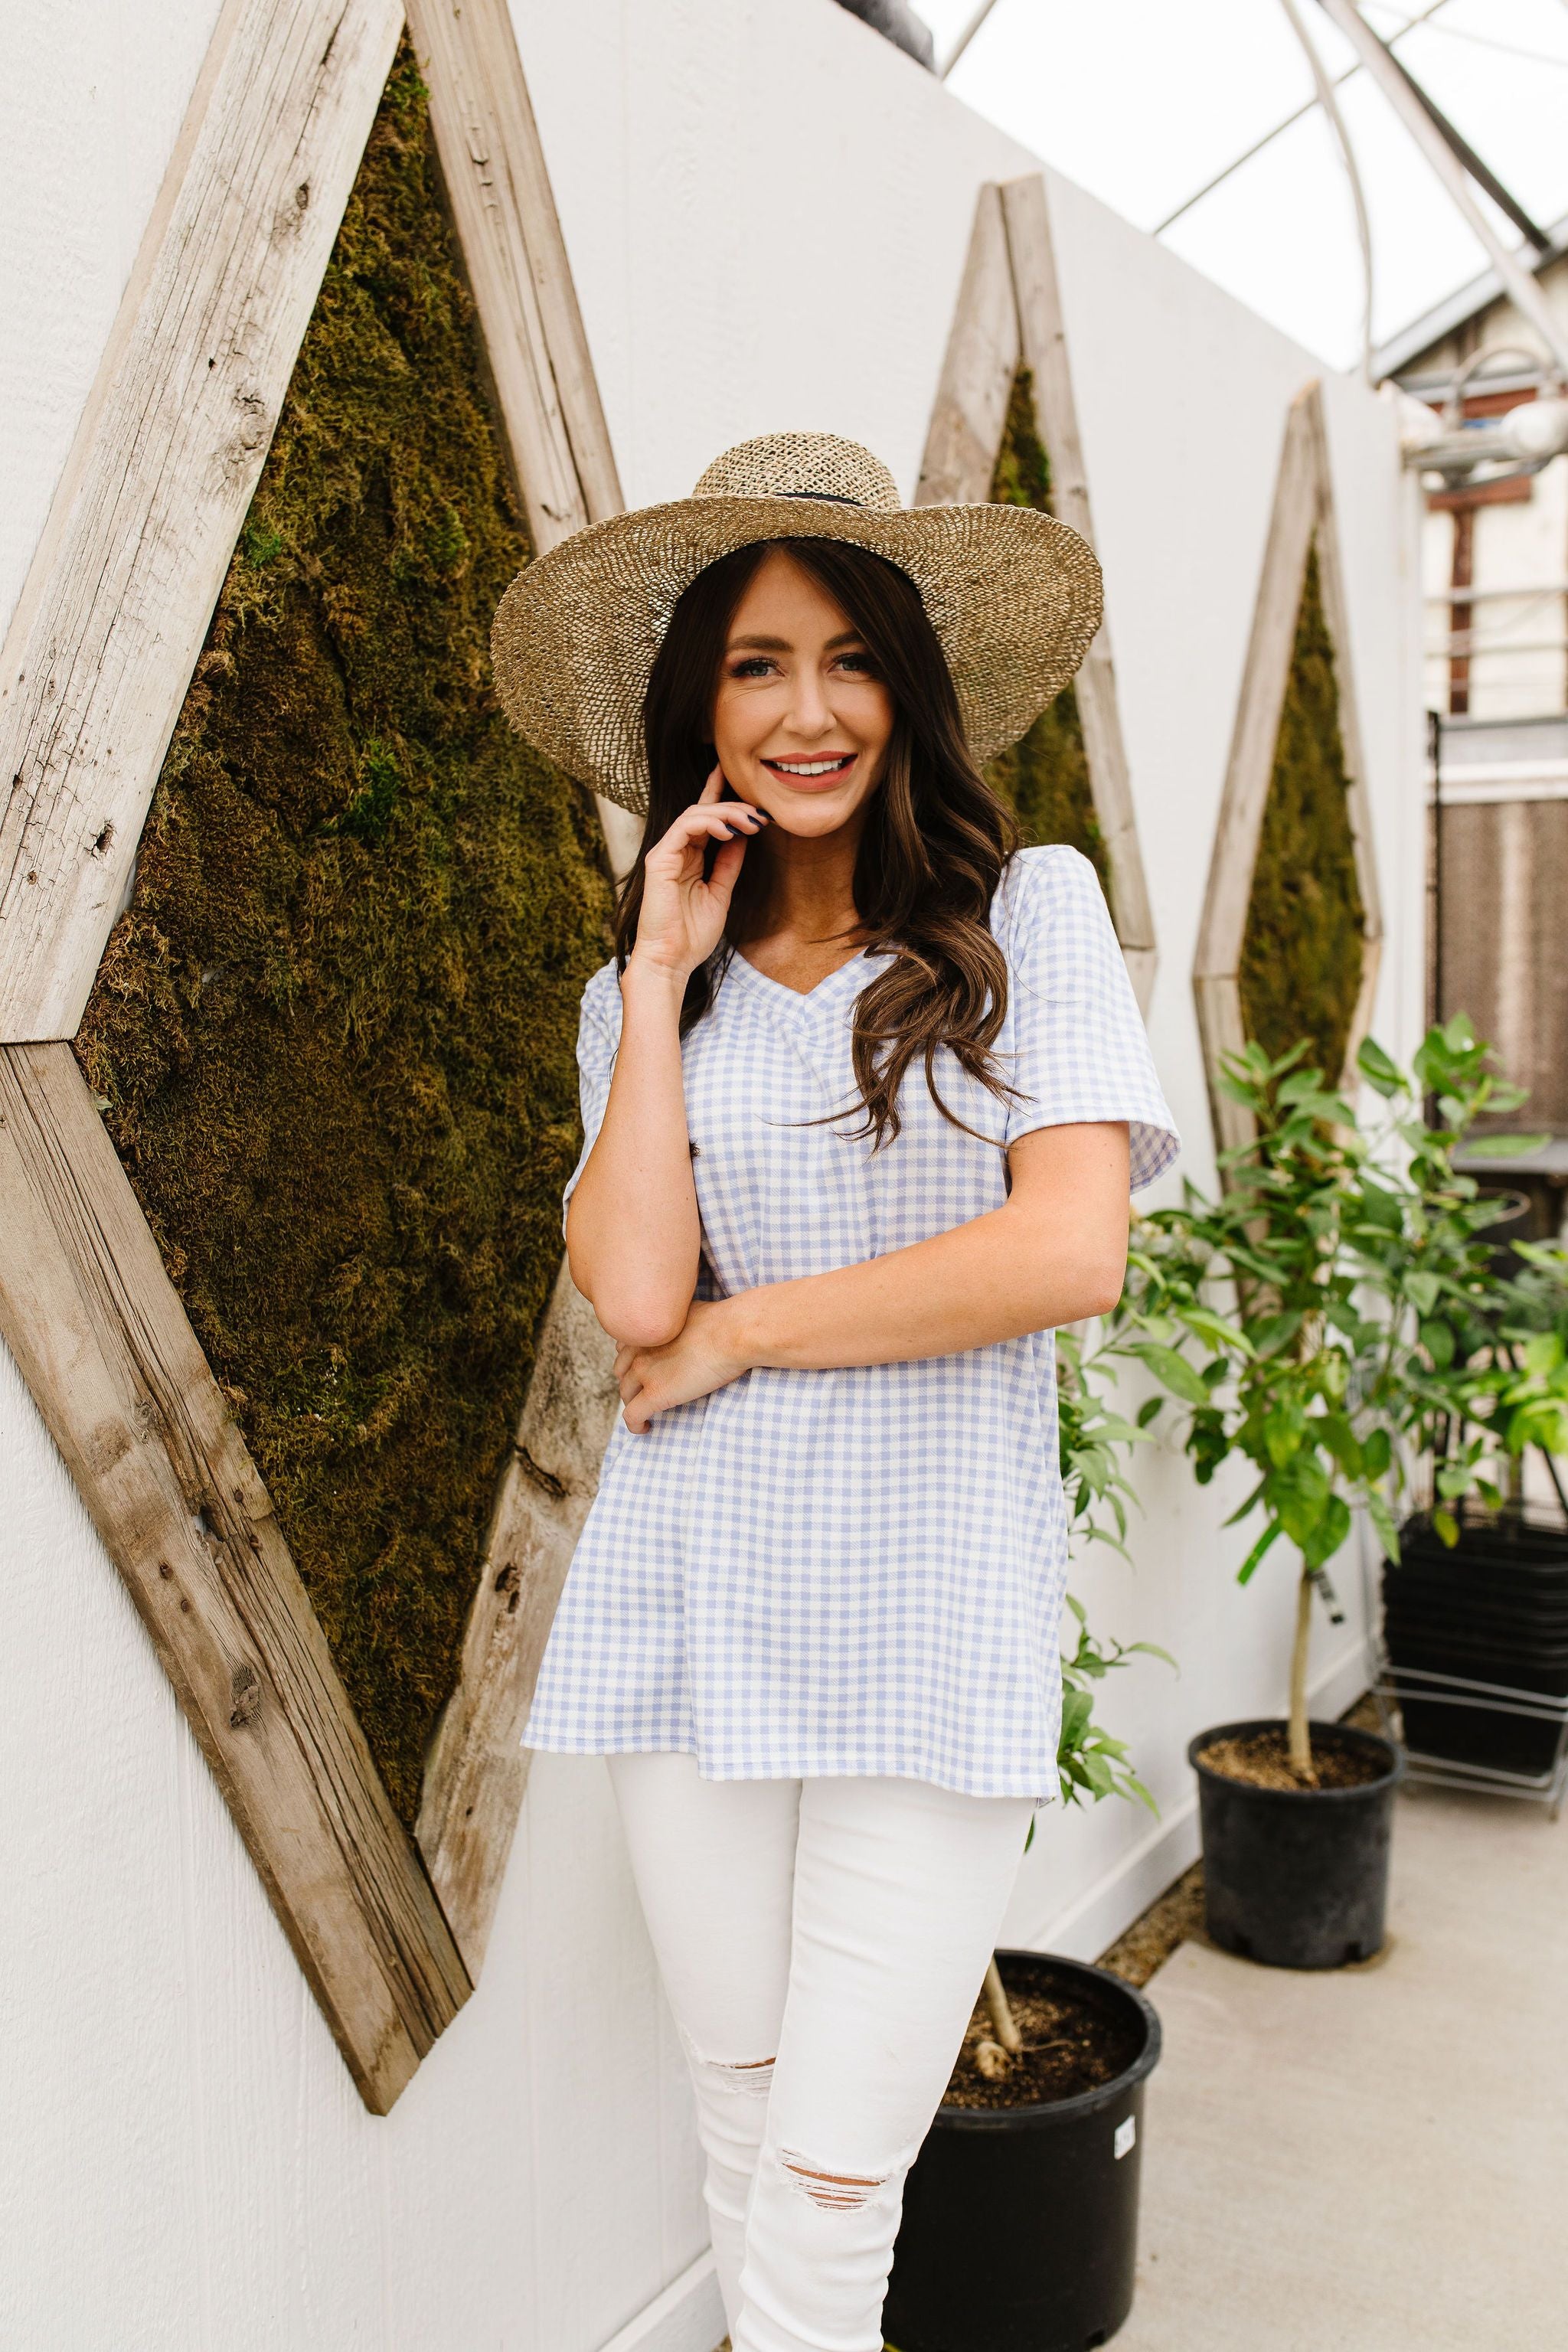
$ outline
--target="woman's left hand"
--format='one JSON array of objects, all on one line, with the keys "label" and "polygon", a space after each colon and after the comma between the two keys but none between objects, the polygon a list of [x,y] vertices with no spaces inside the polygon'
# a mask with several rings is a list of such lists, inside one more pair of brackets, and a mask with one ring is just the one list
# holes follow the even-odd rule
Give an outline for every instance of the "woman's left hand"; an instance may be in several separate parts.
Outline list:
[{"label": "woman's left hand", "polygon": [[693,1301],[683,1329],[673,1340],[654,1349],[621,1347],[614,1363],[626,1424],[634,1433],[646,1433],[655,1414],[707,1395],[742,1376],[752,1366],[735,1349],[733,1320],[724,1313],[729,1301]]}]

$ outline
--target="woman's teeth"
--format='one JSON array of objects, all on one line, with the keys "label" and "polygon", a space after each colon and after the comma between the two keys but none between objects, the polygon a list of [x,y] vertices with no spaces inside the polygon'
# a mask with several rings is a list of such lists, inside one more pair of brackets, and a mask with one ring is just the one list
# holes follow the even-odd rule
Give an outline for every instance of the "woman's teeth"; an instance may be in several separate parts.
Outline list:
[{"label": "woman's teeth", "polygon": [[784,774],[812,778],[834,772],[847,766],[854,755],[839,755],[832,759],[816,761],[789,761],[778,760],[768,761],[764,763]]}]

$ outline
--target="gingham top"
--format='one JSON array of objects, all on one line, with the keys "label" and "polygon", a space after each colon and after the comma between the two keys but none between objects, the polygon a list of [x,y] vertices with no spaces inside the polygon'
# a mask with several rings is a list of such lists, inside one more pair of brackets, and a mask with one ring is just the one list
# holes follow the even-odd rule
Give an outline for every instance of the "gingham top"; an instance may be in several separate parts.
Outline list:
[{"label": "gingham top", "polygon": [[[686,1751],[710,1780],[867,1774],[914,1777],[975,1795],[1053,1795],[1060,1709],[1058,1631],[1067,1566],[1067,1523],[1058,1464],[1053,1338],[1044,1333],[919,1361],[837,1370],[756,1370],[708,1397],[658,1416],[641,1437],[617,1420],[541,1670],[524,1744],[558,1752]],[[935,1110],[918,1059],[900,1087],[901,1133],[879,1152],[844,1133],[861,1122],[849,1052],[855,999],[882,958],[857,957],[803,995],[732,956],[708,1013],[683,1040],[684,1087],[710,1296],[811,1275],[900,1249],[999,1207],[1005,1196],[1004,1146],[1043,1125],[1128,1121],[1134,1190],[1163,1171],[1179,1147],[1096,875],[1070,847],[1021,852],[994,900],[991,922],[1009,964],[1009,1005],[998,1048],[1002,1073],[1027,1099],[1003,1104],[940,1054],[937,1080],[949,1105],[987,1140],[965,1135]],[[605,1112],[621,1016],[613,964],[585,987],[579,1042],[585,1160]],[[851,1111],[837,1127],[800,1124],[838,1106]]]}]

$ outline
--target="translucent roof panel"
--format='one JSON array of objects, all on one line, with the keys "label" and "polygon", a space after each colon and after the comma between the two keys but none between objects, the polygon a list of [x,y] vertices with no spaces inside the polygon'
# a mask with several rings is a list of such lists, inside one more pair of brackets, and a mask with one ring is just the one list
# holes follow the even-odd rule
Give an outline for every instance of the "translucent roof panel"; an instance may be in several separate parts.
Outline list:
[{"label": "translucent roof panel", "polygon": [[[1349,189],[1295,34],[1274,0],[999,0],[949,78],[956,95],[1140,226],[1159,232],[1175,251],[1334,366],[1356,366],[1362,349],[1363,272]],[[1400,6],[1363,0],[1363,13],[1534,219],[1546,227],[1568,212],[1568,4],[1558,0],[1409,0]],[[1365,186],[1374,247],[1373,341],[1381,343],[1487,266],[1487,257],[1343,39],[1314,0],[1298,0],[1299,11],[1331,77],[1349,76],[1337,92]],[[973,12],[973,0],[918,0],[943,58]],[[1258,151],[1173,220],[1170,216],[1259,142]],[[1510,247],[1519,231],[1491,213]],[[1267,135],[1303,108],[1300,118],[1270,140]]]}]

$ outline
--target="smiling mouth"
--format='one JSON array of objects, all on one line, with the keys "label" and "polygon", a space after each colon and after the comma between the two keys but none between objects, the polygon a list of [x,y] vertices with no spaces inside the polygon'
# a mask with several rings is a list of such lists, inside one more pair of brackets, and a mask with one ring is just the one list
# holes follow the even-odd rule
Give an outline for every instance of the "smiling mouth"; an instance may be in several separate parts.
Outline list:
[{"label": "smiling mouth", "polygon": [[839,778],[846,774],[854,763],[857,754],[846,753],[811,760],[764,759],[760,762],[772,772],[794,783],[816,783]]}]

